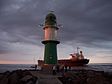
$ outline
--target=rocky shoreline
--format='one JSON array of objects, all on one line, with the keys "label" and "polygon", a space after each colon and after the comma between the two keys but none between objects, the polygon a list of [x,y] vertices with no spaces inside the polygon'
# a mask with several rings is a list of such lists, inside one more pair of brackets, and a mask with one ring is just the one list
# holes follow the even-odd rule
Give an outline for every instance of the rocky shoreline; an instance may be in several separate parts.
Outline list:
[{"label": "rocky shoreline", "polygon": [[88,70],[73,70],[75,71],[70,72],[72,71],[67,71],[69,72],[64,73],[62,77],[59,77],[59,80],[64,84],[112,84],[112,73],[110,73],[102,71]]},{"label": "rocky shoreline", "polygon": [[[56,75],[52,75],[55,76],[57,75],[57,77],[61,82],[63,84],[112,84],[112,73],[108,73],[103,71],[87,70],[83,70],[84,69],[80,70],[76,70],[64,72],[57,72],[57,74]],[[35,76],[31,74],[31,70],[16,70],[14,71],[10,71],[12,72],[7,71],[3,73],[0,73],[0,84],[40,84],[36,82],[38,82],[38,77]],[[38,73],[43,72],[41,71],[35,71]],[[59,73],[61,76],[58,77]],[[45,75],[47,74],[42,74]],[[48,74],[51,75],[53,74]]]},{"label": "rocky shoreline", "polygon": [[11,72],[7,71],[3,73],[0,73],[0,84],[35,84],[37,79],[38,78],[34,76],[28,71],[30,70],[16,70]]}]

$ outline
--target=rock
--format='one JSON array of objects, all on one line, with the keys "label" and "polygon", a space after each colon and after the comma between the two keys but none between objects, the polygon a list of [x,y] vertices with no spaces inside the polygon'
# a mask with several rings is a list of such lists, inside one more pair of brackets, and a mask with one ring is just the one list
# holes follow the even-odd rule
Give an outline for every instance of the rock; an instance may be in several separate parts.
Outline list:
[{"label": "rock", "polygon": [[22,80],[20,80],[22,84],[35,84],[37,80],[37,77],[31,75],[27,75],[22,78],[20,79]]},{"label": "rock", "polygon": [[96,79],[98,78],[87,78],[87,84],[103,84],[103,79],[98,79],[100,78]]},{"label": "rock", "polygon": [[4,75],[0,74],[0,80],[4,77],[2,76]]},{"label": "rock", "polygon": [[[61,80],[63,84],[112,84],[112,73],[107,73],[106,71],[106,73],[101,71],[87,70],[76,70],[74,71],[69,71],[64,73],[62,77],[59,78],[60,82]],[[1,73],[0,76],[0,84],[38,84],[38,82],[37,77],[33,76],[30,72],[31,71],[25,70],[18,70],[10,72],[8,71],[4,73]]]},{"label": "rock", "polygon": [[16,72],[19,78],[22,78],[23,76],[23,72],[25,71],[19,70],[14,71]]},{"label": "rock", "polygon": [[20,80],[26,82],[33,77],[31,75],[27,75],[25,76]]},{"label": "rock", "polygon": [[8,75],[9,83],[10,84],[18,84],[19,78],[16,72],[13,72],[9,77]]},{"label": "rock", "polygon": [[29,81],[25,84],[36,84],[32,81]]},{"label": "rock", "polygon": [[89,71],[87,77],[87,84],[104,84],[104,81],[105,79],[103,75],[103,72],[97,71]]},{"label": "rock", "polygon": [[24,76],[28,75],[30,75],[32,74],[28,71],[24,71],[22,75]]},{"label": "rock", "polygon": [[38,78],[34,76],[28,81],[32,81],[33,83],[34,84],[36,83],[37,79]]},{"label": "rock", "polygon": [[89,70],[87,73],[87,77],[89,78],[93,78],[95,73],[93,70]]},{"label": "rock", "polygon": [[5,75],[0,81],[0,84],[8,84],[8,79]]},{"label": "rock", "polygon": [[88,70],[78,70],[80,71],[76,70],[75,71],[69,72],[64,73],[63,77],[62,77],[58,79],[64,83],[62,84],[112,84],[112,75],[109,73],[104,73],[104,71],[100,71]]},{"label": "rock", "polygon": [[10,73],[10,71],[7,71],[2,74],[6,75],[9,75]]}]

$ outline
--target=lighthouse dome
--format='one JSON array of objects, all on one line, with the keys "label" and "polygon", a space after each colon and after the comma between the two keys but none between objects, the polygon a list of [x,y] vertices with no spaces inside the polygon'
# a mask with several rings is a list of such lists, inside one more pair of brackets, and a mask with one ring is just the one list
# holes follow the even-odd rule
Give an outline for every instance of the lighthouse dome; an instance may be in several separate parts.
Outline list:
[{"label": "lighthouse dome", "polygon": [[56,16],[52,13],[50,13],[46,16],[46,20],[49,19],[56,20]]},{"label": "lighthouse dome", "polygon": [[45,25],[56,25],[56,16],[52,13],[50,13],[46,16],[45,21]]}]

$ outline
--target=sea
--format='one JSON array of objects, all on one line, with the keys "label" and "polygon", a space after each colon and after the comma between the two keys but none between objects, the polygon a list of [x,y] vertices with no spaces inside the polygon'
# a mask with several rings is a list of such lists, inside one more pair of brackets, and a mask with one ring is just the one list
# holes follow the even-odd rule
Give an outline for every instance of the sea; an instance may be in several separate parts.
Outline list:
[{"label": "sea", "polygon": [[[112,73],[112,63],[91,63],[85,66],[81,66],[71,68],[73,69],[84,69],[91,70],[102,71]],[[20,70],[20,69],[23,70],[28,70],[33,68],[30,67],[34,65],[32,64],[0,64],[0,73],[6,72],[7,71]],[[39,66],[36,68],[39,69]]]}]

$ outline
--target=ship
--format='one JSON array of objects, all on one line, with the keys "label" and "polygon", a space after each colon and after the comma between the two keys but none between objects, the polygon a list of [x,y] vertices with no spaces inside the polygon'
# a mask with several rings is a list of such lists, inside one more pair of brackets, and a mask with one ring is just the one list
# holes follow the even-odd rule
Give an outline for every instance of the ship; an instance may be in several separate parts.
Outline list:
[{"label": "ship", "polygon": [[[85,58],[81,50],[80,53],[77,48],[77,53],[70,54],[70,58],[68,59],[62,59],[58,60],[57,65],[62,66],[66,66],[70,67],[77,66],[81,66],[85,65],[89,63],[89,59]],[[38,60],[38,66],[43,66],[44,64],[44,60]]]}]

